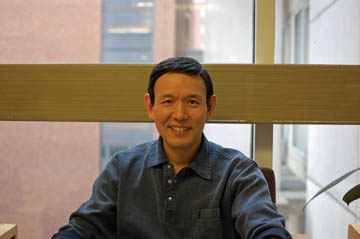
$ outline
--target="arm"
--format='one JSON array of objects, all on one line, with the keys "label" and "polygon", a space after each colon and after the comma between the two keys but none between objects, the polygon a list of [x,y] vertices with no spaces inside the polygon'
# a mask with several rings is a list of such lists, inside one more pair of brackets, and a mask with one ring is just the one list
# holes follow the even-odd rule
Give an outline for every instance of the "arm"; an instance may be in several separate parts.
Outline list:
[{"label": "arm", "polygon": [[53,239],[83,239],[83,238],[80,234],[75,231],[71,229],[72,230],[61,230],[56,234],[51,238]]},{"label": "arm", "polygon": [[66,239],[70,238],[74,239],[81,238],[114,238],[116,234],[116,210],[119,173],[117,165],[117,158],[115,158],[110,161],[106,167],[93,184],[92,194],[89,200],[80,206],[78,210],[71,214],[69,223],[61,228],[58,233],[53,236],[53,238],[62,239]]},{"label": "arm", "polygon": [[237,175],[234,178],[231,185],[234,198],[232,209],[232,215],[235,220],[235,228],[239,234],[246,238],[282,238],[286,239],[291,237],[285,228],[285,219],[277,210],[276,206],[272,203],[266,182],[260,170],[254,161],[248,161],[245,166],[239,167],[236,171]]}]

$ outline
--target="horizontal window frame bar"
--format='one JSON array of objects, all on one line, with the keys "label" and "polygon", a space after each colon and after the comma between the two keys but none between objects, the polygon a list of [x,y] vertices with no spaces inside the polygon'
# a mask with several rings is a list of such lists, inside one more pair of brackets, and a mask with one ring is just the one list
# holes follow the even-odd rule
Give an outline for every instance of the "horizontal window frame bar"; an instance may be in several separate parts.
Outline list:
[{"label": "horizontal window frame bar", "polygon": [[[218,100],[214,116],[210,122],[231,123],[310,124],[360,124],[360,66],[356,65],[283,65],[271,64],[267,65],[255,64],[204,64],[214,81],[214,90]],[[149,122],[143,102],[143,97],[147,90],[148,78],[154,64],[0,64],[0,120],[29,121],[72,121],[95,122]]]}]

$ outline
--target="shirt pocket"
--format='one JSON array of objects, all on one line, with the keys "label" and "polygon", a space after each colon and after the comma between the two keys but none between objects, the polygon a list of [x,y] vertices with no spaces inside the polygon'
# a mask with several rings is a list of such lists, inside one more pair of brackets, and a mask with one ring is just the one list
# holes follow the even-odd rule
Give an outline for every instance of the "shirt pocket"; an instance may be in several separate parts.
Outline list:
[{"label": "shirt pocket", "polygon": [[223,233],[220,212],[220,208],[216,208],[212,209],[208,209],[194,210],[193,213],[192,217],[194,224],[194,239],[219,239],[223,238]]}]

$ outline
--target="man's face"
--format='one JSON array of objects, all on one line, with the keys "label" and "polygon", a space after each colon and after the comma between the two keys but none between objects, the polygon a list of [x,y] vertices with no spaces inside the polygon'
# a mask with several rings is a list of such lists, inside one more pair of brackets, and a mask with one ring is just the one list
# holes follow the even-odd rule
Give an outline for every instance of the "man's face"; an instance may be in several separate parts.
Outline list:
[{"label": "man's face", "polygon": [[209,120],[215,107],[216,101],[215,95],[212,96],[208,106],[206,102],[206,87],[204,81],[200,76],[196,76],[179,73],[166,73],[157,79],[154,88],[154,104],[151,104],[149,95],[145,94],[145,103],[150,119],[154,120],[158,131],[163,139],[164,147],[165,151],[170,150],[196,150],[200,144],[203,130],[206,120]]}]

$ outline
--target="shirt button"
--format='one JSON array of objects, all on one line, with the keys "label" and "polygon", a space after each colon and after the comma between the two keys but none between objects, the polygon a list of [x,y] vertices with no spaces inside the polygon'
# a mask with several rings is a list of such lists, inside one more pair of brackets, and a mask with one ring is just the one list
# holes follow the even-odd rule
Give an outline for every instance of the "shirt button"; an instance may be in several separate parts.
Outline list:
[{"label": "shirt button", "polygon": [[171,201],[172,199],[172,197],[168,197],[168,200]]},{"label": "shirt button", "polygon": [[172,182],[172,180],[168,180],[168,184],[171,184]]}]

